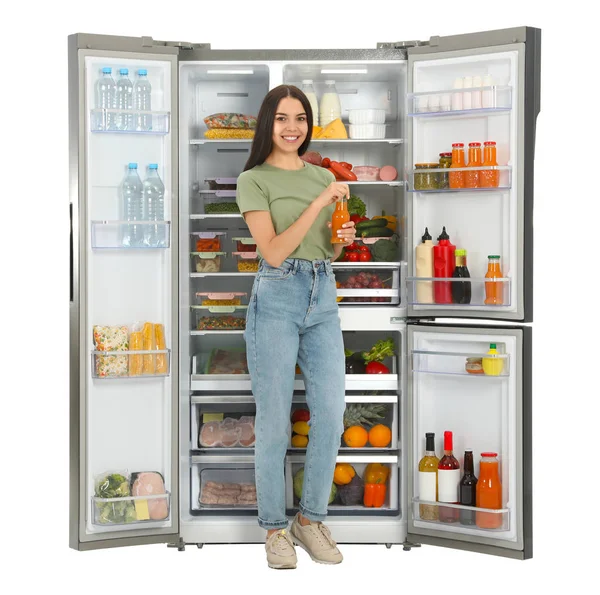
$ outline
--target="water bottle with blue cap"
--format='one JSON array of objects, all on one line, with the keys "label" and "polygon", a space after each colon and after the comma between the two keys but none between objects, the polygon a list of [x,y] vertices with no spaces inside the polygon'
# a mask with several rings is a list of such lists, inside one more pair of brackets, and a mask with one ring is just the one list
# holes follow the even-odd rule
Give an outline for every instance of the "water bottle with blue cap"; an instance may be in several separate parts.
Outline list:
[{"label": "water bottle with blue cap", "polygon": [[[151,85],[147,77],[147,69],[140,68],[137,72],[137,78],[134,87],[133,94],[134,110],[139,112],[144,111],[151,111]],[[152,130],[152,116],[149,114],[144,114],[138,113],[136,116],[136,131],[147,131]]]},{"label": "water bottle with blue cap", "polygon": [[[123,212],[123,219],[129,222],[144,221],[145,217],[143,195],[143,186],[137,171],[138,163],[129,163],[127,173],[121,185],[122,202]],[[144,243],[144,224],[122,224],[122,245],[126,247],[143,247]]]},{"label": "water bottle with blue cap", "polygon": [[116,109],[121,111],[116,113],[115,121],[116,129],[121,131],[134,130],[134,121],[132,113],[126,113],[127,111],[132,112],[133,108],[133,86],[128,76],[130,71],[126,68],[121,68],[119,71],[119,77],[116,84]]},{"label": "water bottle with blue cap", "polygon": [[160,224],[147,224],[145,227],[145,233],[144,244],[149,247],[166,247],[166,228],[163,222],[165,218],[164,207],[164,185],[158,173],[158,166],[155,162],[148,165],[148,172],[143,184],[144,210],[148,221],[160,222]]},{"label": "water bottle with blue cap", "polygon": [[[115,101],[116,87],[114,79],[112,77],[112,68],[104,66],[101,70],[101,75],[96,82],[95,89],[95,106],[97,109],[108,110],[115,108]],[[101,111],[97,116],[96,124],[96,129],[104,131],[112,129],[114,124],[113,119],[114,114],[106,111]]]}]

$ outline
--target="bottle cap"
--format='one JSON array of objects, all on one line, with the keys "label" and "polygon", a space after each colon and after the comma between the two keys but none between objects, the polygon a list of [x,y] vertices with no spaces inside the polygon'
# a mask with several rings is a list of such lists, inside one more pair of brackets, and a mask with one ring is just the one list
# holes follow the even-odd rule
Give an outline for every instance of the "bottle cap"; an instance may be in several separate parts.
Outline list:
[{"label": "bottle cap", "polygon": [[422,237],[422,241],[424,242],[427,240],[432,240],[432,236],[429,234],[428,229],[427,227],[426,227],[424,235]]},{"label": "bottle cap", "polygon": [[435,437],[435,433],[429,432],[427,433],[426,434],[426,438],[433,438]]},{"label": "bottle cap", "polygon": [[110,67],[103,67],[102,69],[102,73],[105,74],[111,74],[112,72],[112,68]]},{"label": "bottle cap", "polygon": [[149,169],[154,170],[158,169],[158,165],[154,163],[150,164],[148,166]]},{"label": "bottle cap", "polygon": [[500,259],[500,256],[498,255],[488,255],[488,259]]},{"label": "bottle cap", "polygon": [[464,147],[464,143],[453,143],[452,146],[454,148],[460,148]]},{"label": "bottle cap", "polygon": [[484,142],[484,145],[487,146],[495,146],[496,144],[496,142],[494,141],[488,141]]},{"label": "bottle cap", "polygon": [[497,348],[497,344],[493,343],[490,344],[490,349],[495,349]]},{"label": "bottle cap", "polygon": [[147,75],[147,70],[145,69],[138,69],[138,75]]},{"label": "bottle cap", "polygon": [[468,146],[473,147],[477,147],[475,146],[480,147],[481,145],[481,143],[479,142],[473,142],[468,144],[470,145]]},{"label": "bottle cap", "polygon": [[444,450],[453,450],[453,435],[451,431],[445,431],[444,434]]},{"label": "bottle cap", "polygon": [[481,455],[483,457],[497,457],[497,454],[499,453],[493,452],[482,452]]},{"label": "bottle cap", "polygon": [[129,72],[127,68],[122,68],[119,70],[119,74],[124,75],[128,75]]},{"label": "bottle cap", "polygon": [[435,435],[434,433],[426,433],[426,450],[429,451],[435,451],[435,443],[434,439]]},{"label": "bottle cap", "polygon": [[438,241],[443,240],[449,240],[449,237],[446,231],[445,225],[442,232],[438,238]]},{"label": "bottle cap", "polygon": [[137,169],[138,165],[137,163],[132,162],[128,164],[128,168],[131,169]]},{"label": "bottle cap", "polygon": [[455,256],[465,256],[466,254],[466,250],[462,249],[458,249],[456,250],[455,251]]}]

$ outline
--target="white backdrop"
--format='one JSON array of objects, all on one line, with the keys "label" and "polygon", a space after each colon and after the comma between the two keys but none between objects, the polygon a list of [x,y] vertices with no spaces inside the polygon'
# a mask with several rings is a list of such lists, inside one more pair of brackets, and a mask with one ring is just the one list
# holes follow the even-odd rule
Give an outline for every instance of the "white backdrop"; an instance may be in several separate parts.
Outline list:
[{"label": "white backdrop", "polygon": [[[596,436],[599,392],[597,382],[598,294],[592,291],[598,259],[598,82],[592,22],[579,0],[550,9],[549,4],[507,0],[501,3],[379,1],[352,8],[350,3],[298,2],[159,2],[151,0],[45,3],[34,1],[12,4],[12,18],[2,18],[1,122],[0,141],[6,151],[1,166],[2,331],[0,367],[2,410],[0,417],[3,584],[24,593],[57,588],[63,593],[153,592],[205,592],[216,587],[253,593],[276,588],[292,593],[333,590],[343,593],[430,591],[440,593],[521,593],[554,586],[576,590],[591,573],[598,549],[598,453]],[[374,48],[378,41],[410,40],[524,25],[542,28],[542,109],[538,122],[535,187],[534,460],[534,559],[522,562],[428,546],[406,553],[398,546],[343,546],[344,564],[334,567],[315,564],[300,550],[298,570],[286,573],[268,570],[261,545],[192,546],[183,553],[158,545],[79,553],[68,549],[68,239],[67,34],[81,32],[212,43],[212,48]]]}]

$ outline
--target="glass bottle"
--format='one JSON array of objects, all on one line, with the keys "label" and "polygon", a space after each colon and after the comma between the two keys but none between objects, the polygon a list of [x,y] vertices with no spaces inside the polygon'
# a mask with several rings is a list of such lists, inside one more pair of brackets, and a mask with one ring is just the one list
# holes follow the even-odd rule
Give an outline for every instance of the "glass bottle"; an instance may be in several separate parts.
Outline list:
[{"label": "glass bottle", "polygon": [[327,80],[325,91],[321,98],[319,109],[320,125],[324,127],[334,120],[341,118],[341,108],[340,99],[336,89],[334,80]]},{"label": "glass bottle", "polygon": [[[496,281],[493,279],[502,278],[502,274],[499,255],[488,255],[488,269],[486,274],[485,291],[486,296],[484,303],[487,305],[503,305],[503,290],[504,282],[500,281]],[[489,281],[486,279],[492,279]]]},{"label": "glass bottle", "polygon": [[[476,507],[476,485],[478,480],[474,473],[473,453],[471,449],[466,449],[464,455],[464,473],[459,485],[459,493],[460,505]],[[475,511],[463,510],[462,508],[459,512],[459,518],[460,524],[468,526],[475,525]]]},{"label": "glass bottle", "polygon": [[[502,486],[500,481],[499,468],[499,464],[496,452],[485,452],[481,454],[479,477],[476,487],[476,508],[498,509],[502,509]],[[495,529],[501,527],[503,523],[502,515],[495,513],[476,511],[476,523],[477,527],[489,529]]]},{"label": "glass bottle", "polygon": [[337,200],[331,222],[332,222],[331,232],[332,230],[331,243],[344,244],[346,239],[339,237],[337,232],[342,229],[343,224],[348,222],[350,219],[350,215],[348,209],[347,197],[343,196],[341,199]]},{"label": "glass bottle", "polygon": [[[438,497],[438,490],[437,475],[439,460],[435,454],[434,433],[426,433],[426,447],[425,454],[419,462],[419,499],[422,501],[436,502]],[[419,515],[422,520],[438,521],[438,507],[430,504],[419,504]]]},{"label": "glass bottle", "polygon": [[[467,167],[472,168],[482,165],[481,154],[481,143],[477,142],[469,143],[468,160]],[[464,171],[464,188],[475,188],[479,187],[479,170]]]},{"label": "glass bottle", "polygon": [[[440,461],[438,467],[438,501],[454,504],[458,504],[459,500],[460,464],[453,454],[453,436],[451,431],[444,431],[444,455]],[[439,506],[439,520],[442,522],[451,523],[459,521],[459,509]]]},{"label": "glass bottle", "polygon": [[[452,146],[452,159],[451,168],[465,168],[464,143],[454,143]],[[465,187],[464,178],[464,171],[457,172],[449,172],[449,184],[450,188],[455,188],[457,189]]]},{"label": "glass bottle", "polygon": [[[471,300],[471,281],[466,281],[462,282],[454,281],[452,284],[452,301],[456,304],[470,304]],[[455,251],[455,268],[452,277],[455,278],[470,278],[470,274],[467,267],[466,260],[466,250],[460,249]]]},{"label": "glass bottle", "polygon": [[[479,175],[479,187],[499,187],[499,176],[500,172],[497,170],[480,170]],[[494,141],[486,141],[484,144],[483,166],[498,166],[496,144]]]},{"label": "glass bottle", "polygon": [[306,96],[310,103],[313,114],[313,126],[319,126],[319,108],[317,96],[314,89],[312,80],[307,79],[302,81],[302,90]]}]

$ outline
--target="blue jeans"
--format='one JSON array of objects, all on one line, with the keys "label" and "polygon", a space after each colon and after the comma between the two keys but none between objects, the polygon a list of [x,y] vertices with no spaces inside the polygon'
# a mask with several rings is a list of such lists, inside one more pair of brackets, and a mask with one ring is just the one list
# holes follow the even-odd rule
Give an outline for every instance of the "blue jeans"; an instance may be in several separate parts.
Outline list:
[{"label": "blue jeans", "polygon": [[338,450],[343,429],[343,416],[345,408],[345,356],[337,301],[335,277],[329,260],[286,259],[280,267],[272,267],[262,260],[251,293],[244,336],[247,348],[247,359],[256,407],[255,430],[255,477],[258,507],[258,525],[266,529],[287,528],[285,500],[284,462],[291,429],[290,417],[296,364],[300,365],[304,379],[307,403],[311,415],[300,511],[306,518],[317,521],[325,519]]}]

